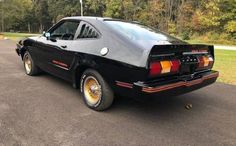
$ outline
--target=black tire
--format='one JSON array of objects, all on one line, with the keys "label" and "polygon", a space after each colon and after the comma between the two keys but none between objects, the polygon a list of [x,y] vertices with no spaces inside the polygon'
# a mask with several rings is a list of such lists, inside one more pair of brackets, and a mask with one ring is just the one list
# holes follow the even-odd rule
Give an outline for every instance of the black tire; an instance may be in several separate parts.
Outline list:
[{"label": "black tire", "polygon": [[[87,69],[83,74],[81,78],[80,85],[80,89],[83,96],[83,99],[86,105],[90,108],[97,111],[103,111],[107,109],[112,105],[114,98],[114,94],[112,90],[108,84],[98,72],[92,69]],[[98,80],[94,83],[98,83],[99,87],[101,87],[96,90],[99,90],[100,96],[95,100],[99,100],[97,102],[93,103],[91,103],[86,95],[87,88],[86,90],[85,84],[87,84],[87,80]],[[92,90],[92,86],[88,86],[90,87],[89,90]]]},{"label": "black tire", "polygon": [[[27,75],[32,76],[38,75],[40,73],[40,69],[35,65],[35,63],[30,54],[27,50],[24,54],[23,59],[24,68]],[[28,65],[27,64],[29,63],[26,63],[27,61],[31,63],[30,67],[31,65],[30,69]]]}]

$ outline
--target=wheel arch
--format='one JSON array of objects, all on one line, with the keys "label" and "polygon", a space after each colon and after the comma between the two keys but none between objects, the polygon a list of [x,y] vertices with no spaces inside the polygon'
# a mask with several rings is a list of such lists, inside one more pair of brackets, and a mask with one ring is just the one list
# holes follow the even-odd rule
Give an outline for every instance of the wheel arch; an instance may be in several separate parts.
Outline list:
[{"label": "wheel arch", "polygon": [[23,60],[25,52],[27,51],[27,47],[25,46],[23,47],[22,47],[20,51],[21,59]]},{"label": "wheel arch", "polygon": [[105,80],[107,81],[107,79],[102,73],[99,69],[100,68],[96,66],[86,65],[88,64],[84,64],[82,65],[78,65],[75,69],[73,77],[74,77],[73,82],[74,89],[75,88],[80,88],[80,84],[81,78],[83,74],[87,69],[91,69],[97,71],[104,79]]},{"label": "wheel arch", "polygon": [[86,70],[91,68],[91,66],[85,65],[80,65],[75,68],[74,77],[74,82],[73,86],[76,88],[80,88],[80,82],[82,75],[84,72]]},{"label": "wheel arch", "polygon": [[23,61],[23,59],[24,55],[27,50],[28,52],[28,47],[32,45],[32,42],[29,40],[27,39],[23,41],[22,44],[23,45],[21,49],[20,50],[20,54]]}]

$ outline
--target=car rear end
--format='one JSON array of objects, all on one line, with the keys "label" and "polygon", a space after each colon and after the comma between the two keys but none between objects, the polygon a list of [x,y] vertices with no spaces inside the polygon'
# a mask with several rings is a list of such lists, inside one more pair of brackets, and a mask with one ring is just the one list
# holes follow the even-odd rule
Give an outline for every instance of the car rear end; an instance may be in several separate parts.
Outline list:
[{"label": "car rear end", "polygon": [[147,79],[144,81],[140,81],[133,83],[133,88],[135,92],[139,94],[145,94],[152,95],[150,94],[171,95],[176,95],[186,93],[206,86],[211,84],[215,82],[219,75],[219,71],[214,71],[212,70],[214,63],[215,59],[214,54],[214,47],[205,45],[157,45],[152,48],[149,56],[147,68]]},{"label": "car rear end", "polygon": [[[124,88],[123,93],[131,95],[134,93],[137,95],[141,95],[145,94],[149,95],[158,94],[176,95],[192,91],[211,84],[215,82],[219,75],[219,72],[212,70],[215,59],[213,46],[203,45],[192,45],[151,27],[146,26],[142,24],[134,22],[129,22],[117,20],[105,20],[105,24],[117,33],[119,39],[122,36],[127,44],[131,44],[133,48],[130,52],[138,51],[142,52],[144,57],[140,57],[137,59],[132,59],[136,62],[142,62],[138,66],[140,68],[131,67],[124,72],[122,67],[119,71],[121,75],[117,77],[116,85],[119,87]],[[139,53],[129,53],[125,56],[123,52],[127,52],[128,48],[125,46],[120,45],[119,52],[123,53],[123,58],[125,58],[129,61],[129,57]],[[135,63],[129,63],[132,65],[137,66]],[[130,92],[130,90],[134,91]]]}]

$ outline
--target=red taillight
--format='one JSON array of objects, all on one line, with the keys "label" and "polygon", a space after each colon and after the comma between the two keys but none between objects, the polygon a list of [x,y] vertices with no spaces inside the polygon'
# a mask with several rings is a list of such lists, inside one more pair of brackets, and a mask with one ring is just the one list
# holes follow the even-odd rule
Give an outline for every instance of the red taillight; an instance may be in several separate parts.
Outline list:
[{"label": "red taillight", "polygon": [[178,60],[174,60],[172,61],[162,61],[152,62],[150,65],[150,76],[156,76],[161,74],[172,73],[177,73],[179,71],[180,65],[180,61]]},{"label": "red taillight", "polygon": [[160,62],[154,62],[150,64],[150,76],[154,76],[160,74],[162,69]]},{"label": "red taillight", "polygon": [[178,72],[180,67],[180,61],[178,60],[173,60],[175,61],[171,61],[172,65],[171,70],[171,72]]},{"label": "red taillight", "polygon": [[213,57],[209,57],[209,67],[212,68],[214,63],[214,61]]}]

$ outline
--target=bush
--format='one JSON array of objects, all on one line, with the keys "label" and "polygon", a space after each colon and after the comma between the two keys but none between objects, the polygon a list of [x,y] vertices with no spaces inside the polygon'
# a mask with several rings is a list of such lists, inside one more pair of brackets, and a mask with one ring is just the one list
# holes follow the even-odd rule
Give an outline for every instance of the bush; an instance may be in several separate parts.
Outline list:
[{"label": "bush", "polygon": [[233,21],[230,21],[226,24],[225,29],[227,32],[232,33],[236,33],[236,21],[235,20],[231,20]]},{"label": "bush", "polygon": [[168,30],[169,34],[174,35],[178,34],[177,33],[177,29],[175,24],[170,22],[168,25]]},{"label": "bush", "polygon": [[188,32],[184,32],[180,34],[180,37],[184,40],[189,40],[190,38],[190,33]]}]

